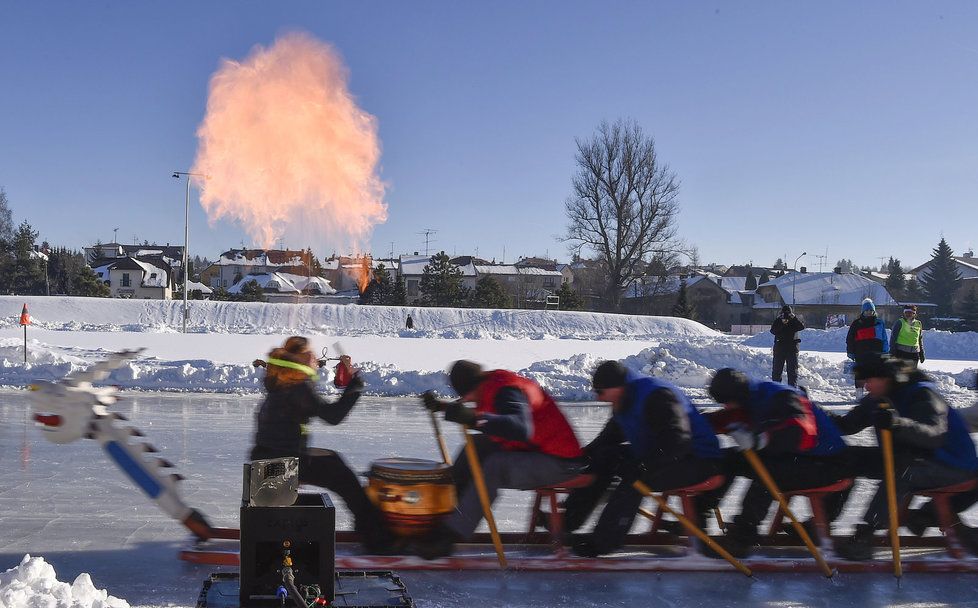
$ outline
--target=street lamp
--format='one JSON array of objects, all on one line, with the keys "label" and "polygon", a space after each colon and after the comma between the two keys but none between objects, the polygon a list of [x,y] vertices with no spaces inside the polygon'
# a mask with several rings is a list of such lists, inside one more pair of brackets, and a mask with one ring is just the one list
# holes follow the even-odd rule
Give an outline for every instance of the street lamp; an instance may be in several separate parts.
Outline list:
[{"label": "street lamp", "polygon": [[179,180],[182,176],[186,177],[185,220],[185,238],[182,264],[183,276],[183,312],[182,329],[183,333],[187,333],[187,322],[189,314],[188,303],[188,283],[189,279],[188,266],[189,232],[189,204],[191,181],[190,177],[197,177],[206,178],[205,174],[186,172],[174,171],[172,177]]},{"label": "street lamp", "polygon": [[793,272],[792,291],[792,306],[796,305],[795,304],[795,285],[797,281],[797,264],[801,257],[807,256],[807,252],[804,252],[798,256],[794,262],[792,268]]}]

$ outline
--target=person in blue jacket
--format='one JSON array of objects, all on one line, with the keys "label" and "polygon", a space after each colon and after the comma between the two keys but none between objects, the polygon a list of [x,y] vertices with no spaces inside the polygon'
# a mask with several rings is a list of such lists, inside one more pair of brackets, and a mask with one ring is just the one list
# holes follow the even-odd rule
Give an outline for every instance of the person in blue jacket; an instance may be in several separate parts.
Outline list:
[{"label": "person in blue jacket", "polygon": [[[860,316],[856,318],[850,326],[846,339],[846,352],[849,359],[854,363],[849,369],[853,369],[865,357],[888,353],[890,349],[884,322],[878,317],[875,305],[870,298],[866,298],[862,303]],[[857,378],[854,383],[857,388],[857,398],[862,396],[862,381]]]},{"label": "person in blue jacket", "polygon": [[[978,456],[966,424],[957,411],[949,406],[926,375],[910,368],[902,360],[883,355],[863,358],[855,369],[856,377],[864,382],[867,394],[856,406],[843,416],[834,416],[834,421],[843,434],[852,435],[872,426],[878,431],[888,429],[892,432],[897,501],[900,505],[916,491],[957,484],[974,478],[978,469]],[[874,531],[888,528],[889,523],[885,484],[881,482],[852,538],[836,547],[837,554],[847,559],[864,560],[872,558]],[[883,480],[883,456],[879,447],[852,448],[856,476]]]},{"label": "person in blue jacket", "polygon": [[[781,491],[796,490],[826,486],[849,476],[846,457],[847,446],[826,412],[810,401],[802,389],[770,381],[752,381],[741,372],[727,367],[716,372],[709,385],[709,394],[724,408],[706,415],[714,430],[727,435],[735,441],[735,447],[727,451],[724,463],[728,486],[737,475],[751,480],[743,500],[740,514],[728,526],[721,544],[735,557],[745,557],[757,543],[759,525],[770,509],[773,498],[745,458],[739,453],[748,449],[754,450]],[[849,491],[845,491],[828,498],[826,508],[830,519],[838,517]],[[815,527],[808,525],[809,534],[813,533]]]},{"label": "person in blue jacket", "polygon": [[[593,372],[592,385],[598,399],[611,404],[612,416],[597,437],[583,449],[590,462],[589,472],[597,476],[593,485],[573,491],[565,502],[565,528],[570,532],[580,527],[588,518],[617,477],[621,480],[611,492],[592,533],[573,537],[572,549],[578,556],[591,557],[609,553],[622,546],[644,497],[631,486],[639,478],[653,490],[661,491],[697,484],[718,474],[721,455],[718,438],[684,392],[668,382],[633,372],[617,361],[604,361]],[[719,495],[707,493],[697,497],[697,511],[704,514],[717,505]]]}]

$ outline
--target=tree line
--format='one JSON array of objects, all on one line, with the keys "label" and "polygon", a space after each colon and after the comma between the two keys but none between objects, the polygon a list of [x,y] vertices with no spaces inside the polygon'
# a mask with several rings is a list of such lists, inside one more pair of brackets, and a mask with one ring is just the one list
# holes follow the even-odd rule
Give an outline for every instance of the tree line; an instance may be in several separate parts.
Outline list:
[{"label": "tree line", "polygon": [[5,190],[0,186],[0,293],[26,295],[60,295],[109,297],[109,289],[87,265],[85,257],[81,252],[63,247],[53,247],[45,241],[38,245],[39,233],[25,220],[15,227],[13,223],[12,212]]}]

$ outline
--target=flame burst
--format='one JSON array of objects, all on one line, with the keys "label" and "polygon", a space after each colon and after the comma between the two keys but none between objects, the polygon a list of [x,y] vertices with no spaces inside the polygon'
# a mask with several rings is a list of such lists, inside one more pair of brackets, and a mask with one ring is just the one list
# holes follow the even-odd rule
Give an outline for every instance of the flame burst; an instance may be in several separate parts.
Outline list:
[{"label": "flame burst", "polygon": [[212,224],[225,216],[238,221],[256,242],[267,249],[283,236],[320,246],[349,247],[358,252],[376,224],[386,221],[385,186],[378,176],[381,149],[375,117],[359,108],[347,87],[347,72],[334,48],[305,34],[291,33],[277,40],[270,48],[255,47],[244,61],[224,60],[210,81],[206,115],[197,132],[199,144],[193,172],[209,176],[201,182],[201,202]]}]

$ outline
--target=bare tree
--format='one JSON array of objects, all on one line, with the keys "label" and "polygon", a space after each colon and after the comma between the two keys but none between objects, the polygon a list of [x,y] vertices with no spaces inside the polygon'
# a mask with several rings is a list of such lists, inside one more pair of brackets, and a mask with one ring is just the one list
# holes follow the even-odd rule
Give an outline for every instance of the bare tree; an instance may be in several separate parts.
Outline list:
[{"label": "bare tree", "polygon": [[622,291],[636,275],[636,270],[654,254],[672,253],[682,247],[675,237],[680,182],[675,174],[658,160],[653,137],[645,135],[641,127],[634,121],[619,120],[613,124],[602,122],[593,137],[587,140],[576,140],[577,150],[575,158],[578,170],[572,181],[573,193],[565,203],[569,224],[565,240],[571,242],[574,252],[586,248],[594,252],[605,267],[607,280],[604,290],[605,303],[610,310],[619,310]]}]

